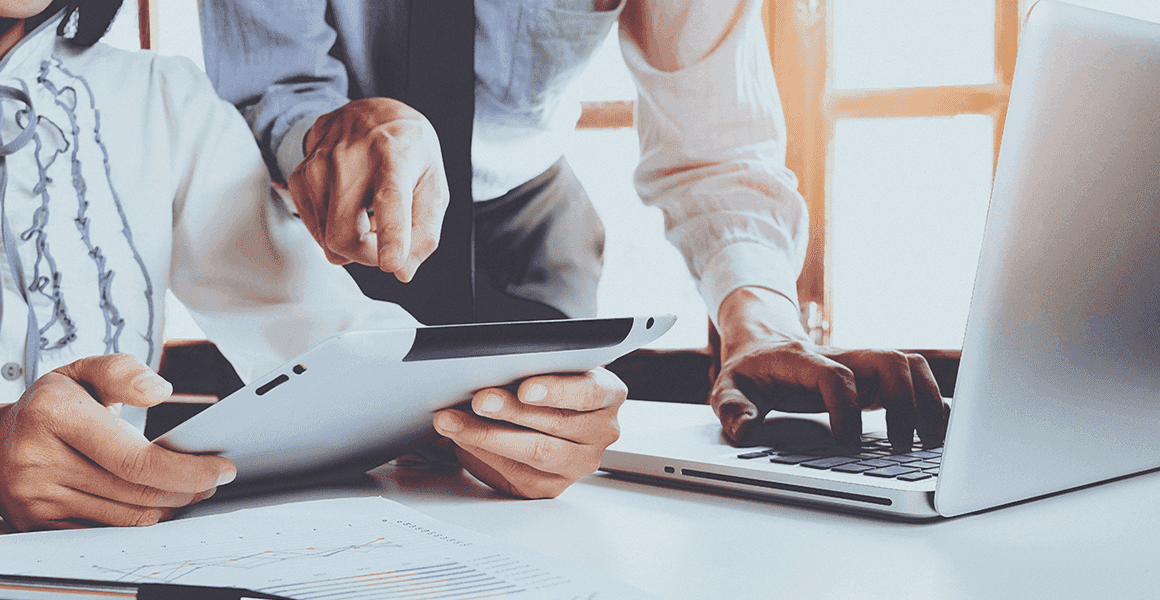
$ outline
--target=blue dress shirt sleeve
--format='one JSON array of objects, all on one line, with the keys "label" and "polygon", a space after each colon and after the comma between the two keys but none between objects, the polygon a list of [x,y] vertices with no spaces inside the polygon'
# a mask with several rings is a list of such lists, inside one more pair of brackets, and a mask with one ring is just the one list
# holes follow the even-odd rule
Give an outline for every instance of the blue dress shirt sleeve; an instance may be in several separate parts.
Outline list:
[{"label": "blue dress shirt sleeve", "polygon": [[[342,62],[332,54],[336,47],[337,35],[325,0],[203,0],[201,10],[201,23],[206,70],[218,94],[241,111],[259,143],[263,156],[275,179],[283,181],[290,175],[283,167],[301,162],[301,139],[316,117],[348,103],[349,75]],[[289,138],[298,142],[280,148],[288,133],[294,133]],[[290,155],[282,158],[280,151]]]}]

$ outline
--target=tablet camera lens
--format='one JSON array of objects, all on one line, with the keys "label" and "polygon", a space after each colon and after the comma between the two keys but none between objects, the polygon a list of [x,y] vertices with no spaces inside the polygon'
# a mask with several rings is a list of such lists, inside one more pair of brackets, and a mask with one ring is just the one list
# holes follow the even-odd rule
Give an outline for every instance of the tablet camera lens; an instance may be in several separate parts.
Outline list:
[{"label": "tablet camera lens", "polygon": [[651,329],[654,324],[654,318],[650,317],[646,322],[646,329]]},{"label": "tablet camera lens", "polygon": [[299,365],[295,365],[292,369],[295,374],[301,374],[306,371],[306,367],[301,364],[297,364]]}]

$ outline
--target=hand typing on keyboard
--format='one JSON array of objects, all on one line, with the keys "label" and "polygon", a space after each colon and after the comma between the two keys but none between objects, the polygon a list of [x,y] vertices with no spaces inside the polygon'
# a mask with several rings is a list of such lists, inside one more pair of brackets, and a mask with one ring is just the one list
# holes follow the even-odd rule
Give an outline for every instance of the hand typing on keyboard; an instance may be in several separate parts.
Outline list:
[{"label": "hand typing on keyboard", "polygon": [[916,482],[932,479],[938,476],[942,453],[942,446],[901,453],[892,449],[889,441],[880,436],[868,434],[863,436],[859,447],[843,447],[833,443],[809,446],[776,444],[768,448],[748,448],[736,457],[743,460],[765,459],[772,463],[851,474],[859,474],[871,477]]},{"label": "hand typing on keyboard", "polygon": [[949,412],[927,363],[921,356],[889,350],[847,350],[813,344],[802,329],[795,306],[783,296],[760,288],[740,288],[729,295],[722,304],[719,314],[721,368],[709,398],[728,438],[737,444],[754,425],[762,422],[769,411],[828,413],[833,436],[841,444],[853,447],[861,444],[861,410],[886,408],[888,437],[895,453],[910,452],[916,430],[923,446],[941,446]]}]

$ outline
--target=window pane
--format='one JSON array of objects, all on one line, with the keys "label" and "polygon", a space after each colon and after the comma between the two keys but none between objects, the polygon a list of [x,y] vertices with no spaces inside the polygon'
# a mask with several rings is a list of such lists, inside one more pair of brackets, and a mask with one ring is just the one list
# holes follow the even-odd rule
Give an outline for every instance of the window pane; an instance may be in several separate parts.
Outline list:
[{"label": "window pane", "polygon": [[108,31],[102,39],[103,42],[118,48],[129,50],[140,50],[140,40],[138,28],[138,6],[135,0],[124,1]]},{"label": "window pane", "polygon": [[582,101],[620,101],[636,99],[636,90],[634,81],[624,61],[619,44],[618,27],[613,27],[607,38],[597,49],[585,70],[572,85],[577,98]]},{"label": "window pane", "polygon": [[[154,4],[154,21],[157,25],[157,47],[152,49],[161,54],[185,56],[204,69],[199,23],[198,0],[166,0]],[[138,28],[138,2],[134,0],[125,0],[118,12],[110,29],[102,41],[115,47],[130,50],[140,49],[140,40]]]},{"label": "window pane", "polygon": [[156,3],[158,30],[157,34],[158,44],[157,50],[160,54],[185,56],[204,69],[204,63],[201,40],[200,27],[194,25],[199,24],[198,0],[163,0]]},{"label": "window pane", "polygon": [[893,88],[978,84],[994,82],[995,0],[831,0],[833,65],[833,88],[838,89]]},{"label": "window pane", "polygon": [[566,157],[584,186],[604,224],[606,235],[604,267],[598,293],[598,316],[608,317],[656,313],[677,314],[677,322],[670,331],[648,346],[655,348],[703,348],[707,343],[707,312],[680,253],[664,237],[664,217],[658,208],[643,205],[633,186],[633,173],[639,162],[639,145],[636,131],[630,128],[578,130],[572,138]]},{"label": "window pane", "polygon": [[963,115],[954,117],[844,120],[837,123],[834,137],[830,233],[831,239],[832,343],[843,347],[961,348],[991,184],[993,164],[993,119],[985,115]]}]

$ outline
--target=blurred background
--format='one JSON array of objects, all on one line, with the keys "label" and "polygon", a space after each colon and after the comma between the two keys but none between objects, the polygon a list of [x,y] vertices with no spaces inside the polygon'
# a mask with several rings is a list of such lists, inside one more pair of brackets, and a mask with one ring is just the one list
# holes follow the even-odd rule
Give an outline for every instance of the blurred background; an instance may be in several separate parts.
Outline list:
[{"label": "blurred background", "polygon": [[[787,119],[790,165],[811,211],[811,248],[799,287],[803,318],[816,340],[841,346],[960,349],[1022,20],[1032,0],[767,0],[764,12],[771,54]],[[615,29],[572,91],[586,109],[567,157],[586,187],[607,229],[606,263],[599,296],[600,316],[666,312],[679,315],[677,327],[652,345],[658,348],[700,348],[707,344],[707,313],[679,254],[664,238],[661,212],[642,205],[631,183],[639,154],[631,113],[636,90],[621,58]],[[186,56],[202,67],[197,0],[152,1],[151,46],[160,53]],[[1158,0],[1068,0],[1073,3],[1160,23]],[[127,0],[105,42],[124,48],[140,48],[136,0]],[[205,337],[171,296],[167,338],[198,339]]]}]

